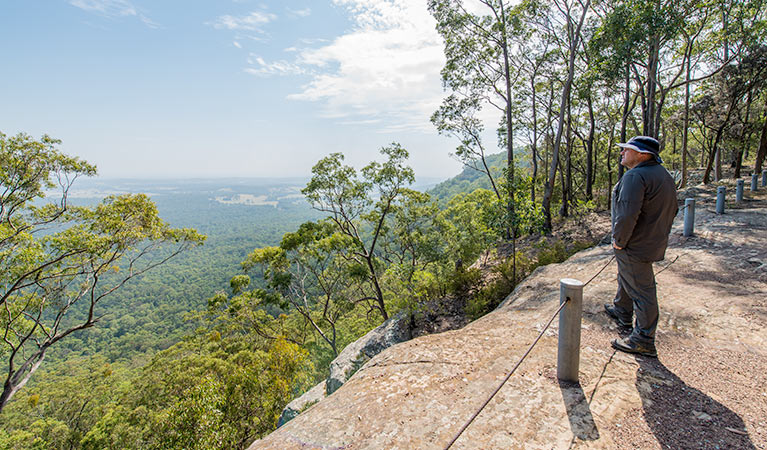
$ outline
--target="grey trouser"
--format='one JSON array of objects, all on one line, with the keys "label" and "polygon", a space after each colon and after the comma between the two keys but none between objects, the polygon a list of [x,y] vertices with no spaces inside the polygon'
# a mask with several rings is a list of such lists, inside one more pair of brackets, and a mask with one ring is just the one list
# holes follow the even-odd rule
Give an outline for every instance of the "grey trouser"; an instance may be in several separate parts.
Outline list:
[{"label": "grey trouser", "polygon": [[619,312],[626,317],[631,317],[632,312],[636,318],[630,339],[637,342],[646,343],[654,343],[655,333],[657,327],[659,312],[657,300],[656,287],[652,263],[640,261],[632,257],[624,250],[614,250],[618,267],[618,289],[613,303]]}]

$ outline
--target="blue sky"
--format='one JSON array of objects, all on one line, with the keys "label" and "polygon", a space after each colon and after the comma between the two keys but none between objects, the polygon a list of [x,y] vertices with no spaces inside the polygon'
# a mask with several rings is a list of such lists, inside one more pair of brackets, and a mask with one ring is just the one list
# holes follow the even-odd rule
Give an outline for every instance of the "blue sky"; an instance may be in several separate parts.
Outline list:
[{"label": "blue sky", "polygon": [[0,130],[6,134],[27,133],[39,138],[44,132],[63,141],[61,149],[96,164],[102,177],[147,177],[305,176],[318,159],[336,150],[344,153],[349,163],[358,167],[378,157],[378,148],[397,140],[411,152],[410,163],[419,177],[449,177],[460,171],[460,165],[448,156],[458,142],[438,134],[428,118],[444,97],[439,76],[444,60],[441,43],[426,8],[426,0],[322,0],[3,0],[0,4]]}]

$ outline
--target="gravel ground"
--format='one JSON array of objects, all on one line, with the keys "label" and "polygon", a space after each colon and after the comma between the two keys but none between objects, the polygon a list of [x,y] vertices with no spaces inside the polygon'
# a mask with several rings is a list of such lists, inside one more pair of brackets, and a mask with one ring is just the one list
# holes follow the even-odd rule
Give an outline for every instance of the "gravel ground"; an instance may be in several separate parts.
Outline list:
[{"label": "gravel ground", "polygon": [[[636,388],[642,392],[642,408],[634,408],[609,421],[605,431],[613,436],[617,450],[642,449],[767,449],[767,357],[755,353],[726,350],[706,342],[661,333],[658,340],[659,359],[636,357]],[[618,335],[596,330],[584,335],[583,344],[606,347],[606,343]]]}]

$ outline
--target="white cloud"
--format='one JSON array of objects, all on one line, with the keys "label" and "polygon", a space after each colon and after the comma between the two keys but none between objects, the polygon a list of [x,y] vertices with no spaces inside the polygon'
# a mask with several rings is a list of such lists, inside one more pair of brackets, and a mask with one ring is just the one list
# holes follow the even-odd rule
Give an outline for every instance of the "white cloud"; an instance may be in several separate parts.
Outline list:
[{"label": "white cloud", "polygon": [[353,29],[326,45],[301,51],[297,60],[300,65],[309,68],[313,78],[297,93],[290,99],[321,102],[326,117],[343,119],[345,123],[372,123],[379,121],[386,126],[379,131],[386,132],[409,130],[435,131],[429,119],[443,98],[439,73],[444,64],[443,44],[435,29],[434,19],[429,14],[424,0],[334,0],[335,4],[347,9],[355,23]]},{"label": "white cloud", "polygon": [[156,29],[158,25],[140,11],[128,0],[70,0],[70,4],[85,11],[97,13],[107,17],[136,17],[146,25]]},{"label": "white cloud", "polygon": [[303,38],[299,39],[300,44],[309,45],[323,44],[331,41],[328,41],[330,40],[320,38]]},{"label": "white cloud", "polygon": [[253,31],[262,32],[262,27],[270,22],[274,21],[277,17],[276,15],[269,13],[254,11],[247,15],[238,17],[236,16],[226,15],[218,17],[216,21],[210,24],[217,29],[222,29],[246,31]]},{"label": "white cloud", "polygon": [[251,55],[248,59],[248,63],[252,66],[245,69],[246,72],[258,76],[285,75],[299,75],[305,72],[304,68],[294,63],[283,60],[267,63],[264,59],[258,56]]},{"label": "white cloud", "polygon": [[312,12],[310,8],[306,8],[298,10],[294,10],[289,8],[287,8],[288,12],[293,15],[299,17],[306,17],[310,16]]},{"label": "white cloud", "polygon": [[233,45],[237,48],[241,49],[242,47],[242,45],[237,41],[233,41]]},{"label": "white cloud", "polygon": [[87,11],[96,12],[109,16],[136,16],[137,12],[134,6],[127,0],[71,0],[70,4],[74,6]]}]

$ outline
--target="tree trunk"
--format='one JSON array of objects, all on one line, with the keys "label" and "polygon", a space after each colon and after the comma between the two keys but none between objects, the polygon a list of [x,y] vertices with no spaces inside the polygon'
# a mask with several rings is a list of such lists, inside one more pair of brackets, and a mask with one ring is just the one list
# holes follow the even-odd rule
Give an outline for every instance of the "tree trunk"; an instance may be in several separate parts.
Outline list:
[{"label": "tree trunk", "polygon": [[672,163],[672,170],[676,170],[676,165],[677,145],[677,138],[676,134],[674,134],[672,140],[672,155],[674,155],[674,160]]},{"label": "tree trunk", "polygon": [[500,2],[502,30],[502,47],[504,59],[504,69],[506,96],[507,159],[508,175],[508,190],[509,188],[507,210],[509,217],[509,223],[511,231],[512,251],[512,261],[513,283],[516,284],[516,245],[517,227],[515,213],[515,203],[514,196],[515,192],[514,181],[513,129],[512,110],[512,100],[510,70],[510,63],[508,49],[506,22],[506,17],[504,9],[504,1]]},{"label": "tree trunk", "polygon": [[565,153],[565,158],[563,158],[562,162],[564,166],[561,170],[562,177],[561,181],[562,185],[562,202],[560,208],[560,216],[563,218],[569,217],[569,206],[571,202],[572,194],[571,190],[572,168],[571,162],[572,150],[571,105],[568,101],[567,114],[567,127]]},{"label": "tree trunk", "polygon": [[690,90],[691,68],[691,43],[689,43],[690,49],[687,54],[686,80],[685,89],[684,117],[683,124],[682,144],[681,181],[680,187],[685,188],[687,184],[687,174],[688,170],[687,165],[688,143],[689,114],[690,110]]},{"label": "tree trunk", "polygon": [[[625,80],[624,91],[625,93],[624,98],[623,113],[621,121],[620,136],[620,142],[625,143],[627,139],[627,125],[630,103],[630,63],[627,62],[625,70]],[[620,164],[621,160],[620,155],[617,162],[618,164],[618,179],[619,181],[625,171],[624,167]]]},{"label": "tree trunk", "polygon": [[595,121],[592,98],[590,92],[587,97],[587,101],[589,116],[589,132],[586,144],[587,156],[586,179],[586,196],[587,200],[591,200],[593,197],[594,169],[593,156],[593,148],[595,128]]},{"label": "tree trunk", "polygon": [[[715,154],[714,158],[715,166],[715,180],[719,182],[722,178],[722,168],[721,161],[722,157],[721,140],[721,132],[723,129],[722,127],[717,133],[715,144]],[[729,59],[729,40],[726,38],[727,34],[728,20],[727,10],[722,10],[722,24],[725,38],[724,41],[724,57],[725,61]],[[728,117],[729,119],[729,112]]]},{"label": "tree trunk", "polygon": [[765,115],[765,121],[761,132],[759,149],[756,157],[754,169],[754,173],[760,174],[762,170],[762,166],[764,161],[767,156],[767,115]]},{"label": "tree trunk", "polygon": [[42,363],[46,355],[47,347],[44,345],[34,356],[30,358],[16,370],[9,373],[4,384],[3,390],[0,394],[0,414],[5,407],[12,398],[16,392],[23,388]]},{"label": "tree trunk", "polygon": [[389,317],[386,309],[382,289],[381,289],[375,269],[372,259],[373,258],[372,253],[368,253],[365,257],[365,260],[371,275],[370,274],[370,279],[375,289],[376,295],[377,306],[381,313],[384,321],[388,320]]},{"label": "tree trunk", "polygon": [[[568,197],[567,190],[567,183],[565,179],[565,174],[566,170],[562,167],[559,167],[560,184],[561,190],[561,194],[562,200],[560,204],[559,215],[564,218],[569,216],[567,205],[568,205],[567,198]],[[565,163],[564,158],[560,158],[560,165]]]},{"label": "tree trunk", "polygon": [[568,207],[573,204],[573,195],[572,168],[572,154],[574,146],[573,141],[572,123],[571,106],[571,102],[568,102],[568,109],[567,113],[568,117],[567,122],[567,144],[566,149],[567,155],[566,178],[567,190],[566,188],[567,195],[567,199],[566,203]]},{"label": "tree trunk", "polygon": [[[715,181],[719,181],[722,179],[721,148],[721,143],[720,134],[718,131],[715,145],[714,160],[714,169]],[[723,127],[721,129],[723,132]]]},{"label": "tree trunk", "polygon": [[747,146],[747,137],[750,137],[747,132],[752,100],[752,92],[750,88],[747,95],[746,110],[740,141],[740,147],[738,150],[736,157],[734,178],[737,179],[741,177],[742,164],[745,150]]},{"label": "tree trunk", "polygon": [[531,85],[532,103],[532,123],[533,139],[531,144],[532,162],[532,168],[531,199],[531,203],[535,206],[536,197],[535,193],[536,189],[538,169],[537,144],[538,139],[537,120],[535,81],[535,76],[533,76],[530,81]]},{"label": "tree trunk", "polygon": [[615,128],[611,127],[609,138],[607,156],[606,165],[608,172],[608,177],[607,200],[607,210],[611,210],[611,201],[613,182],[613,172],[611,162],[612,149],[614,136],[614,129]]},{"label": "tree trunk", "polygon": [[[728,106],[728,110],[724,120],[718,129],[711,149],[707,166],[704,174],[703,181],[704,184],[708,184],[713,163],[714,163],[720,153],[719,149],[724,129],[728,125],[730,118],[735,106],[736,99],[732,99]],[[720,177],[716,179],[719,181]]]},{"label": "tree trunk", "polygon": [[568,35],[572,37],[570,41],[568,69],[568,74],[567,79],[563,87],[560,103],[559,121],[556,135],[553,145],[552,159],[547,182],[545,187],[542,205],[544,216],[544,226],[547,231],[551,231],[552,227],[550,208],[559,156],[564,122],[565,107],[569,101],[574,75],[575,56],[578,48],[581,29],[590,6],[591,0],[586,0],[578,25],[574,33],[572,31],[573,23],[568,9],[567,20]]},{"label": "tree trunk", "polygon": [[650,41],[647,69],[648,76],[646,90],[646,105],[643,116],[643,134],[650,137],[658,138],[658,124],[655,123],[656,111],[656,103],[657,81],[659,58],[659,36],[653,36]]}]

